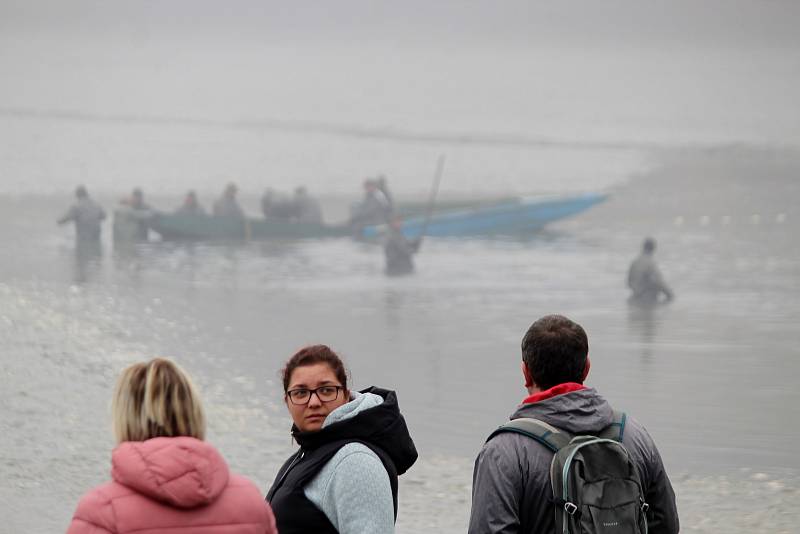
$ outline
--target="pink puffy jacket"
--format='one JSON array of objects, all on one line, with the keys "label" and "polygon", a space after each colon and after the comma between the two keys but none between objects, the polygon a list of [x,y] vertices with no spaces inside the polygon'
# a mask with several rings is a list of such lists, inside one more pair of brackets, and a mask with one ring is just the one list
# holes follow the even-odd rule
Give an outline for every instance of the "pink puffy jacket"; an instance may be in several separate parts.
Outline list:
[{"label": "pink puffy jacket", "polygon": [[228,466],[214,447],[207,443],[190,437],[156,438],[141,442],[124,442],[114,449],[112,456],[112,481],[93,489],[82,497],[66,534],[121,534],[125,533],[150,534],[168,533],[173,534],[277,534],[274,517],[270,508],[255,485],[245,478],[229,473]]}]

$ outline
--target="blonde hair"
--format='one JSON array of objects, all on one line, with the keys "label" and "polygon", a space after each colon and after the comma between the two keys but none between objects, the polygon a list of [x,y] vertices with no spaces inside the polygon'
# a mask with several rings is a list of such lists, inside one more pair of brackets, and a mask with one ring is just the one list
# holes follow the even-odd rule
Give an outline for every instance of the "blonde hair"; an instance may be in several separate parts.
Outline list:
[{"label": "blonde hair", "polygon": [[112,414],[114,434],[118,443],[126,441],[142,441],[157,437],[188,436],[203,440],[205,436],[206,422],[201,400],[188,375],[175,363],[167,359],[156,358],[145,363],[137,363],[124,370],[118,380],[112,403]]}]

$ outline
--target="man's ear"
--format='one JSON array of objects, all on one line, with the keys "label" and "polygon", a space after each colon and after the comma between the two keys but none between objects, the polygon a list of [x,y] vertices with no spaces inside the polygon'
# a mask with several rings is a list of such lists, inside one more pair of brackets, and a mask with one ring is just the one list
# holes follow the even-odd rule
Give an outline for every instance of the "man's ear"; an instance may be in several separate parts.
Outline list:
[{"label": "man's ear", "polygon": [[524,384],[526,388],[530,388],[534,386],[533,381],[529,370],[526,364],[523,360],[521,367],[525,382]]},{"label": "man's ear", "polygon": [[586,361],[581,381],[582,384],[586,379],[589,373],[591,367],[591,363],[589,358],[587,354],[587,356]]}]

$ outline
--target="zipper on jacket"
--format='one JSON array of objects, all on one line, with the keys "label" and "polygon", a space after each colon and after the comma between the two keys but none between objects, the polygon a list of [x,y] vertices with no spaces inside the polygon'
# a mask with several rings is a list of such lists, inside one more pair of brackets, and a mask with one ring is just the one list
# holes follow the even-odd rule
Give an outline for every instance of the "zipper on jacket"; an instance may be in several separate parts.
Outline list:
[{"label": "zipper on jacket", "polygon": [[273,496],[278,490],[290,472],[293,467],[302,460],[305,454],[305,451],[301,450],[298,455],[296,455],[294,459],[287,468],[284,472],[281,477],[278,481],[275,486],[275,491],[273,492]]}]

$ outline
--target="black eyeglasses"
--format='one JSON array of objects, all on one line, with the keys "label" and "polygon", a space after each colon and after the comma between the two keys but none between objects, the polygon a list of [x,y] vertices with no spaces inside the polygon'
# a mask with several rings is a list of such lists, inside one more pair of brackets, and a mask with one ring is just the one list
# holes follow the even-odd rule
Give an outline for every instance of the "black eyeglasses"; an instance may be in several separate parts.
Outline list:
[{"label": "black eyeglasses", "polygon": [[300,388],[287,391],[286,394],[290,401],[295,405],[305,405],[309,403],[312,394],[316,394],[319,400],[324,403],[333,401],[337,399],[339,394],[339,391],[345,388],[342,386],[322,386],[315,389]]}]

